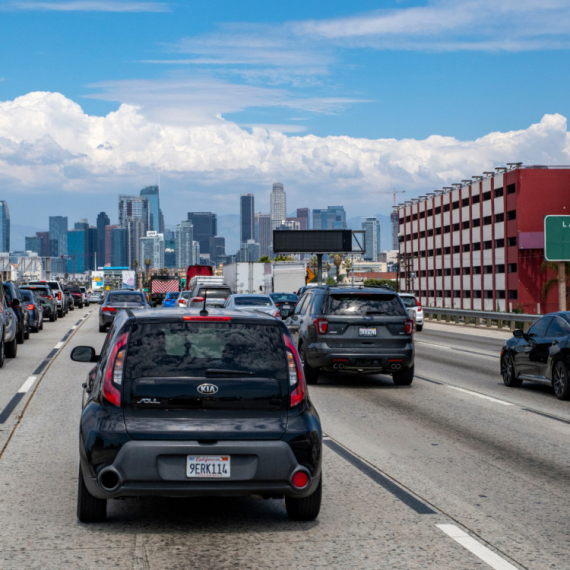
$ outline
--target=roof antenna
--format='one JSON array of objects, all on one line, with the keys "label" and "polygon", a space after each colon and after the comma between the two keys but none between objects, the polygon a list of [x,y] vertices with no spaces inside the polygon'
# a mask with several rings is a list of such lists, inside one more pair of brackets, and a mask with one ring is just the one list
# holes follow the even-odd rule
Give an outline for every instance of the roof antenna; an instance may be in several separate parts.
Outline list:
[{"label": "roof antenna", "polygon": [[203,307],[199,314],[201,315],[199,316],[208,316],[209,314],[206,307],[207,299],[207,292],[208,290],[206,288],[204,295],[204,302]]}]

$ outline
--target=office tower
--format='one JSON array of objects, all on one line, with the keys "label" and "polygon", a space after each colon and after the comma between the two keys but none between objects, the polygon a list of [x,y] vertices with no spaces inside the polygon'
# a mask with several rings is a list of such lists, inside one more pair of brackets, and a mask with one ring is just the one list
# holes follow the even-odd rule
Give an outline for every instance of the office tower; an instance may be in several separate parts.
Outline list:
[{"label": "office tower", "polygon": [[37,235],[35,236],[25,236],[25,251],[29,251],[34,252],[40,255],[41,245],[40,239]]},{"label": "office tower", "polygon": [[252,239],[247,241],[246,243],[242,243],[237,257],[239,262],[258,262],[261,256],[260,253],[260,248],[259,244]]},{"label": "office tower", "polygon": [[128,267],[128,229],[118,226],[107,226],[107,230],[110,234],[110,267]]},{"label": "office tower", "polygon": [[254,240],[260,245],[260,257],[269,255],[269,248],[272,242],[271,215],[264,213],[257,213],[254,218],[255,222]]},{"label": "office tower", "polygon": [[305,223],[301,222],[301,229],[306,230],[310,229],[310,222],[311,210],[308,208],[298,208],[296,211],[296,219],[300,220],[305,220]]},{"label": "office tower", "polygon": [[193,228],[193,240],[200,242],[200,254],[209,254],[210,252],[209,246],[211,237],[215,237],[217,234],[217,218],[216,214],[209,212],[188,212],[188,220],[192,222]]},{"label": "office tower", "polygon": [[49,242],[49,231],[47,232],[36,232],[36,236],[39,240],[40,244],[40,248],[39,255],[43,257],[47,257],[50,255]]},{"label": "office tower", "polygon": [[274,183],[270,199],[271,230],[275,229],[282,224],[286,217],[286,195],[284,191],[284,187],[282,183]]},{"label": "office tower", "polygon": [[119,225],[124,226],[128,218],[138,218],[142,220],[144,227],[144,232],[149,231],[149,202],[146,196],[137,196],[119,195]]},{"label": "office tower", "polygon": [[68,221],[68,217],[56,216],[50,216],[49,221],[50,256],[57,257],[67,255],[67,243]]},{"label": "office tower", "polygon": [[10,252],[10,215],[8,206],[5,201],[0,201],[0,248],[2,252]]},{"label": "office tower", "polygon": [[106,226],[110,225],[110,219],[108,215],[104,212],[100,212],[97,217],[96,228],[97,226],[97,234],[98,238],[96,251],[97,253],[97,266],[105,266],[106,250],[106,242],[105,238],[106,234],[105,230]]},{"label": "office tower", "polygon": [[79,274],[84,273],[86,269],[85,264],[86,240],[86,231],[78,229],[67,231],[67,273],[72,274]]},{"label": "office tower", "polygon": [[164,257],[165,250],[164,243],[164,235],[155,231],[148,231],[145,237],[141,238],[141,256],[143,260],[143,267],[145,260],[150,259],[151,263],[150,268],[155,269],[161,269],[165,266]]},{"label": "office tower", "polygon": [[148,200],[149,220],[148,230],[153,231],[162,232],[161,223],[161,215],[159,195],[159,188],[156,184],[155,186],[150,186],[143,188],[140,192],[140,196]]},{"label": "office tower", "polygon": [[176,252],[174,248],[170,248],[165,246],[164,261],[164,266],[168,269],[177,269],[178,267],[176,261]]},{"label": "office tower", "polygon": [[192,253],[193,265],[197,265],[200,264],[200,243],[197,241],[193,241],[192,248]]},{"label": "office tower", "polygon": [[85,230],[86,235],[85,256],[85,267],[86,271],[91,271],[96,270],[96,259],[97,255],[96,253],[98,238],[98,231],[96,227],[90,226]]},{"label": "office tower", "polygon": [[210,260],[215,263],[219,263],[220,258],[225,257],[225,238],[217,236],[210,239]]},{"label": "office tower", "polygon": [[185,268],[192,264],[193,225],[191,221],[181,221],[176,228],[176,238],[175,236],[176,244],[175,248],[176,254],[176,268]]},{"label": "office tower", "polygon": [[281,227],[281,228],[285,228],[289,230],[300,230],[301,228],[301,222],[295,218],[287,218],[283,223]]},{"label": "office tower", "polygon": [[245,243],[249,240],[254,239],[254,194],[247,194],[240,197],[240,243]]},{"label": "office tower", "polygon": [[74,230],[78,231],[82,231],[86,230],[89,226],[88,220],[86,219],[82,219],[74,224]]},{"label": "office tower", "polygon": [[380,223],[376,217],[367,217],[362,223],[362,229],[365,233],[364,240],[365,251],[364,255],[364,259],[370,261],[377,261],[377,255],[381,252],[380,243]]},{"label": "office tower", "polygon": [[105,228],[105,257],[100,262],[98,259],[98,266],[112,266],[111,262],[112,254],[111,256],[112,238],[112,230],[121,227],[117,225],[106,225]]},{"label": "office tower", "polygon": [[330,206],[325,209],[313,209],[313,221],[312,228],[315,230],[320,229],[324,230],[339,229],[347,229],[346,217],[346,213],[343,206]]},{"label": "office tower", "polygon": [[136,259],[137,263],[141,268],[143,264],[142,262],[141,243],[141,238],[145,237],[146,233],[144,227],[144,223],[142,219],[137,217],[127,217],[124,222],[123,226],[127,229],[128,235],[128,252],[127,256],[128,260],[128,264],[130,268],[134,268]]}]

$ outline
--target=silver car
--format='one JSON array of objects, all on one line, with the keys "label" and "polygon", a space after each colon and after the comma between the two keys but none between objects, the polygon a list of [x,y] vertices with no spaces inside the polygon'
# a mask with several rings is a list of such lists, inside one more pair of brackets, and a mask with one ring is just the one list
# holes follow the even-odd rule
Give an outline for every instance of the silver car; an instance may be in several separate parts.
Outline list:
[{"label": "silver car", "polygon": [[135,291],[125,290],[117,290],[108,292],[99,312],[99,332],[105,332],[113,322],[118,311],[125,309],[146,309],[150,308],[143,293]]},{"label": "silver car", "polygon": [[239,310],[259,312],[265,313],[277,318],[280,318],[280,311],[269,295],[261,294],[234,294],[229,297],[224,304],[224,308]]}]

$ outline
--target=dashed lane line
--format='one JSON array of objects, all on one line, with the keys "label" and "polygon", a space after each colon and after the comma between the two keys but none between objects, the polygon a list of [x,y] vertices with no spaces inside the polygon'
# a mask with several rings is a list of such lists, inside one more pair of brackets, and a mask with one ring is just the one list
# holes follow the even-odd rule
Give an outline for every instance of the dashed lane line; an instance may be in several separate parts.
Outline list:
[{"label": "dashed lane line", "polygon": [[512,406],[515,405],[509,402],[498,399],[469,390],[450,385],[446,385],[446,387],[450,388],[472,396],[478,397],[496,403],[507,406]]},{"label": "dashed lane line", "polygon": [[37,379],[37,376],[30,376],[24,383],[20,388],[17,393],[27,393]]},{"label": "dashed lane line", "polygon": [[440,349],[471,354],[479,356],[483,356],[488,358],[499,359],[500,355],[487,352],[483,352],[466,349],[445,345],[423,341],[415,340],[415,344],[420,344],[428,346],[432,346]]}]

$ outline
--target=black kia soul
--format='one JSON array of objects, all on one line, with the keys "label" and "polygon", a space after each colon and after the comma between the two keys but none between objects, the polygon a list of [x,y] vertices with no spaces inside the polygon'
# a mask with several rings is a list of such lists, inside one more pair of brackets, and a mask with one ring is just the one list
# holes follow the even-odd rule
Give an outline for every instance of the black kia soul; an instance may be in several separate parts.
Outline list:
[{"label": "black kia soul", "polygon": [[96,363],[85,385],[80,431],[80,462],[77,516],[83,523],[105,519],[107,499],[148,495],[173,497],[259,495],[269,498],[284,498],[289,519],[313,521],[319,514],[322,489],[321,459],[322,453],[322,433],[319,417],[309,397],[299,357],[285,324],[271,317],[212,309],[207,314],[179,309],[164,309],[160,311],[134,311],[129,309],[119,313],[112,325],[99,357],[92,347],[75,347],[71,355],[72,361]]}]

